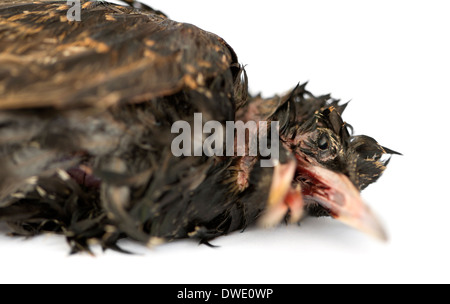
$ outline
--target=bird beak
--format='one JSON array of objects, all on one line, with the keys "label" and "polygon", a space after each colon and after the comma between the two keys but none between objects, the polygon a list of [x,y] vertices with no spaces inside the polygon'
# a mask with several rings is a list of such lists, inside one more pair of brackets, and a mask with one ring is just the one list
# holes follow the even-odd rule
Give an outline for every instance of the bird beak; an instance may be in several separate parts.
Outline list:
[{"label": "bird beak", "polygon": [[294,223],[299,222],[303,214],[303,197],[301,193],[300,185],[294,188],[291,185],[295,175],[297,164],[298,163],[293,159],[284,164],[278,164],[274,167],[274,171],[266,210],[262,217],[258,220],[260,225],[267,228],[275,226],[283,220],[288,212],[290,213],[289,222]]},{"label": "bird beak", "polygon": [[310,165],[306,167],[303,167],[302,171],[307,171],[308,175],[314,177],[320,186],[304,197],[305,201],[313,200],[328,211],[332,217],[348,225],[383,241],[387,241],[387,236],[385,231],[377,218],[367,205],[363,201],[359,192],[347,176],[332,171],[319,166]]},{"label": "bird beak", "polygon": [[[385,231],[376,216],[363,201],[358,190],[347,176],[324,168],[317,164],[315,165],[298,159],[298,162],[294,160],[290,160],[286,163],[277,165],[274,170],[267,206],[265,212],[259,220],[260,225],[266,227],[272,227],[276,225],[285,218],[286,214],[290,214],[289,221],[292,223],[297,222],[302,218],[304,207],[308,208],[308,204],[318,204],[327,211],[334,218],[348,225],[383,241],[387,241],[387,236]],[[292,183],[297,177],[296,174],[310,180],[310,184]]]}]

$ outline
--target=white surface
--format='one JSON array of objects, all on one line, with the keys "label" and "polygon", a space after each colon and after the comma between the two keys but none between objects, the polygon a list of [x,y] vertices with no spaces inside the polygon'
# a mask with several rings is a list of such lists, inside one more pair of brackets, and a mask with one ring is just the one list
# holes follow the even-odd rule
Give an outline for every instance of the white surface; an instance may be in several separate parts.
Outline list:
[{"label": "white surface", "polygon": [[166,13],[173,19],[192,23],[221,36],[234,47],[242,63],[246,64],[252,92],[261,91],[267,96],[286,91],[300,82],[310,80],[309,89],[315,94],[333,93],[334,97],[352,101],[343,118],[355,127],[356,133],[371,135],[385,146],[401,152],[406,156],[393,158],[383,178],[363,192],[363,196],[385,223],[390,236],[388,244],[380,243],[329,219],[308,219],[299,227],[282,227],[272,230],[251,230],[216,239],[213,243],[222,247],[213,249],[187,241],[169,244],[150,250],[128,242],[125,247],[141,254],[130,256],[109,252],[93,257],[82,255],[67,257],[68,249],[62,237],[44,236],[32,240],[12,239],[0,235],[1,257],[0,282],[173,283],[397,283],[450,282],[449,208],[448,181],[449,128],[450,40],[448,34],[450,25],[448,1],[237,1],[178,1],[156,0],[147,2]]}]

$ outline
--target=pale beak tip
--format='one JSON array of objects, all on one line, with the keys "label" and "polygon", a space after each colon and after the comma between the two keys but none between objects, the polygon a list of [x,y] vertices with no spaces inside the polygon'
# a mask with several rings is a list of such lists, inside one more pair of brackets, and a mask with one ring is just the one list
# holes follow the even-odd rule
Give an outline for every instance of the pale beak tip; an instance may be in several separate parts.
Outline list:
[{"label": "pale beak tip", "polygon": [[389,238],[387,233],[384,227],[378,217],[366,206],[365,214],[363,216],[361,226],[362,224],[362,228],[361,230],[366,232],[370,235],[371,235],[380,241],[385,242],[387,242]]},{"label": "pale beak tip", "polygon": [[373,236],[378,240],[384,243],[387,243],[389,239],[389,237],[386,231],[382,225],[378,223],[378,224],[376,228],[374,230]]},{"label": "pale beak tip", "polygon": [[385,229],[379,220],[371,210],[364,204],[365,209],[362,215],[358,217],[334,217],[345,224],[354,228],[382,242],[387,242],[389,239],[388,235]]}]

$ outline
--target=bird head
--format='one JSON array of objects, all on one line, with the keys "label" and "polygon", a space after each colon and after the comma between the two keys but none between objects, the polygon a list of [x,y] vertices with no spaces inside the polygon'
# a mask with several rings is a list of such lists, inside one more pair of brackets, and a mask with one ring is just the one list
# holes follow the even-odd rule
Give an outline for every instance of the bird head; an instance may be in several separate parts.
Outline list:
[{"label": "bird head", "polygon": [[383,240],[387,238],[384,230],[374,214],[361,198],[360,191],[378,179],[385,169],[390,159],[384,156],[398,153],[382,146],[374,139],[365,135],[356,136],[352,135],[353,131],[351,126],[343,121],[342,114],[345,109],[346,105],[340,105],[338,100],[332,99],[328,96],[315,97],[305,90],[304,86],[299,86],[290,94],[279,100],[277,109],[270,119],[280,123],[280,141],[288,157],[274,168],[273,176],[266,213],[262,218],[263,225],[271,225],[280,220],[287,212],[292,222],[296,222],[303,216],[304,212],[311,215],[320,216],[328,215],[349,225]]}]

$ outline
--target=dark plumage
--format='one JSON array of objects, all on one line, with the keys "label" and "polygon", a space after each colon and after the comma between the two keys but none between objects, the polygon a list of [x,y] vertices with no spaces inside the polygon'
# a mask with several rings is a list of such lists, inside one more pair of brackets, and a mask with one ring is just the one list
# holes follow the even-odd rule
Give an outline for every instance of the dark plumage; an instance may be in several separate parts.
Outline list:
[{"label": "dark plumage", "polygon": [[[359,198],[359,192],[379,178],[388,163],[382,160],[382,154],[396,154],[367,136],[353,136],[340,116],[346,107],[328,96],[316,97],[306,90],[305,85],[298,86],[288,94],[267,99],[249,95],[246,75],[233,50],[222,38],[191,25],[172,21],[162,13],[144,5],[138,9],[100,2],[82,1],[82,22],[69,22],[66,15],[69,8],[64,2],[14,0],[0,5],[0,149],[0,221],[7,221],[15,234],[30,235],[51,231],[65,234],[74,252],[87,249],[93,239],[104,247],[118,250],[117,241],[125,236],[147,244],[183,238],[193,238],[206,242],[215,237],[258,223],[268,226],[284,221],[298,222],[305,212],[315,216],[331,215],[351,225],[383,238],[385,233]],[[280,121],[280,163],[273,168],[261,167],[258,160],[263,157],[175,157],[170,149],[175,134],[170,133],[172,124],[179,120],[191,121],[197,112],[202,113],[204,121]]]}]

